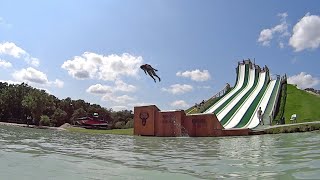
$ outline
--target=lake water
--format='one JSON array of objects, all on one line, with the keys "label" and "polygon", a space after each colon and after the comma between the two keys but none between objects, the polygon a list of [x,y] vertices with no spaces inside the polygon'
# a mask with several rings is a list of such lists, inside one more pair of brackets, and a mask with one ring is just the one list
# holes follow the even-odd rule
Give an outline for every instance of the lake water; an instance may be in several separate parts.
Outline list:
[{"label": "lake water", "polygon": [[5,126],[0,125],[0,180],[22,180],[65,179],[70,180],[91,179],[95,180],[102,179],[129,179],[135,180],[150,179],[154,180],[159,179],[221,179],[225,178],[230,179],[320,179],[320,131],[313,132],[288,134],[216,138],[212,137],[204,138],[190,138],[186,137],[180,138],[141,137],[112,135],[96,135],[58,131]]}]

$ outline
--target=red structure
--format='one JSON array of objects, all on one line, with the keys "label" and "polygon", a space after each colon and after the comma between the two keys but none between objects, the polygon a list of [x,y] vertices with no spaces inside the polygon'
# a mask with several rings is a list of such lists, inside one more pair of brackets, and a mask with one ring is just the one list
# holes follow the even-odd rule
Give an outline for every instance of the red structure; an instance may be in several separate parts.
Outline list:
[{"label": "red structure", "polygon": [[169,111],[160,111],[154,104],[149,106],[144,106],[134,107],[134,135],[149,136],[163,136],[167,137],[184,136],[196,137],[219,136],[232,136],[249,135],[251,129],[224,129],[218,120],[215,114],[198,114],[186,115],[183,110]]},{"label": "red structure", "polygon": [[85,117],[79,118],[75,121],[77,125],[79,125],[85,128],[96,129],[109,129],[111,128],[111,124],[108,123],[108,122],[101,119],[99,119],[99,117],[97,113],[95,113],[93,117]]}]

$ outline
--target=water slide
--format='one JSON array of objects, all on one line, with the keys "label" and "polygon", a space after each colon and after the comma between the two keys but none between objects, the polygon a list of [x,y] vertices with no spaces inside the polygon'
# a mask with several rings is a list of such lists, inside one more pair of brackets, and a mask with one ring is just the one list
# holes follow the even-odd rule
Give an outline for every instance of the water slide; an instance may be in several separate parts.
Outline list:
[{"label": "water slide", "polygon": [[248,83],[246,87],[231,100],[220,112],[216,113],[217,116],[223,126],[224,126],[225,123],[228,122],[230,116],[232,116],[232,115],[241,102],[239,101],[253,88],[257,81],[256,72],[255,68],[250,68],[249,71]]},{"label": "water slide", "polygon": [[[264,95],[259,104],[256,108],[254,112],[258,112],[257,111],[260,106],[261,108],[264,113],[264,119],[267,118],[269,119],[270,114],[271,114],[274,107],[275,101],[276,103],[277,94],[279,93],[280,83],[280,78],[275,79],[277,80],[272,80],[269,84],[267,89]],[[256,113],[253,113],[250,119],[249,123],[244,126],[246,128],[254,128],[258,126],[259,125],[259,121],[257,116]],[[268,122],[270,122],[269,120]]]},{"label": "water slide", "polygon": [[259,121],[256,112],[260,106],[264,114],[264,118],[268,120],[271,115],[278,97],[279,90],[280,86],[280,78],[278,77],[274,80],[270,80],[269,71],[267,67],[262,71],[258,65],[252,65],[250,61],[246,61],[245,63],[240,63],[238,66],[238,74],[236,84],[234,88],[222,98],[205,111],[204,113],[215,113],[217,117],[220,122],[226,129],[235,128],[254,128],[259,125]]},{"label": "water slide", "polygon": [[271,95],[266,109],[263,113],[263,119],[265,123],[266,124],[270,124],[270,120],[271,121],[274,114],[275,107],[277,102],[279,102],[276,100],[278,100],[281,87],[281,80],[279,75],[276,80],[276,83]]},{"label": "water slide", "polygon": [[236,127],[243,118],[245,114],[254,100],[255,100],[260,91],[261,91],[267,80],[266,72],[262,72],[261,74],[260,72],[258,83],[254,88],[250,95],[249,94],[239,108],[237,108],[236,113],[234,113],[224,125],[225,128],[227,129]]},{"label": "water slide", "polygon": [[245,73],[246,68],[244,67],[247,65],[242,65],[242,64],[238,66],[238,73],[237,82],[235,86],[231,91],[218,101],[212,106],[205,111],[204,113],[212,113],[217,110],[217,108],[221,106],[229,99],[239,91],[244,85],[245,76],[246,72]]}]

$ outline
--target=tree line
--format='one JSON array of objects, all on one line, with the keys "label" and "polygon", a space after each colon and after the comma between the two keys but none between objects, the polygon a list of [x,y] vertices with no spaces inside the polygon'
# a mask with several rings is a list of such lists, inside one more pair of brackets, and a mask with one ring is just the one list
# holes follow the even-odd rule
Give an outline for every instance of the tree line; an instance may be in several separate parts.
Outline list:
[{"label": "tree line", "polygon": [[5,122],[9,122],[26,123],[30,117],[35,125],[41,125],[60,126],[65,123],[74,124],[77,119],[81,117],[91,117],[94,113],[98,113],[100,118],[112,124],[117,128],[130,127],[133,123],[133,114],[131,110],[114,111],[111,109],[104,108],[97,104],[91,104],[80,99],[76,100],[73,100],[69,97],[60,100],[53,95],[49,94],[44,90],[34,88],[25,83],[17,84],[9,84],[5,82],[0,82],[0,121]]}]

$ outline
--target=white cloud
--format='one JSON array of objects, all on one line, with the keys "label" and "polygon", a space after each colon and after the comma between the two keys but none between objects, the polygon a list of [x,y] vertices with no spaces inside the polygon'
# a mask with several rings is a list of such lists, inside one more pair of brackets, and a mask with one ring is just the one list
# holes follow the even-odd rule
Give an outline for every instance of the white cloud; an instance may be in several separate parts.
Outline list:
[{"label": "white cloud", "polygon": [[193,90],[193,87],[191,85],[183,84],[173,84],[175,85],[171,85],[170,88],[162,88],[162,91],[164,91],[168,92],[172,94],[182,94]]},{"label": "white cloud", "polygon": [[13,77],[17,80],[23,82],[28,82],[40,84],[44,84],[44,85],[49,83],[48,78],[47,80],[47,75],[42,72],[35,69],[31,67],[28,67],[30,68],[20,70],[13,73]]},{"label": "white cloud", "polygon": [[289,84],[295,84],[301,89],[310,88],[314,87],[320,83],[320,80],[318,78],[314,77],[311,76],[313,75],[308,74],[305,72],[300,72],[302,73],[289,77],[287,81],[288,81]]},{"label": "white cloud", "polygon": [[286,45],[282,42],[279,42],[279,46],[282,50],[285,46]]},{"label": "white cloud", "polygon": [[293,47],[297,52],[306,49],[314,49],[319,47],[320,45],[320,16],[312,15],[308,13],[294,26],[293,30],[293,34],[291,38],[289,40],[289,45]]},{"label": "white cloud", "polygon": [[260,33],[260,35],[258,41],[259,42],[261,42],[263,46],[268,46],[270,43],[270,41],[273,37],[273,33],[271,29],[263,29]]},{"label": "white cloud", "polygon": [[112,87],[99,84],[95,84],[97,85],[93,85],[89,87],[86,91],[90,93],[97,94],[103,94],[112,93]]},{"label": "white cloud", "polygon": [[23,58],[27,63],[32,65],[34,66],[38,66],[39,64],[39,59],[33,57],[23,49],[19,47],[14,43],[10,42],[3,42],[5,43],[0,43],[0,55],[7,55],[11,56],[15,58]]},{"label": "white cloud", "polygon": [[12,66],[12,64],[11,63],[4,60],[1,60],[0,58],[0,67],[7,68],[13,67]]},{"label": "white cloud", "polygon": [[5,43],[0,43],[0,56],[1,54],[8,55],[12,56],[16,58],[21,58],[22,56],[27,55],[27,52],[21,48],[15,45],[14,43],[10,42],[3,42]]},{"label": "white cloud", "polygon": [[119,91],[128,92],[132,92],[136,91],[136,87],[133,85],[128,84],[124,82],[121,80],[116,80],[115,82],[116,88],[115,86],[115,90]]},{"label": "white cloud", "polygon": [[137,76],[139,67],[143,60],[141,56],[135,56],[125,53],[120,56],[114,54],[106,56],[101,55],[89,52],[85,52],[82,56],[77,56],[73,58],[75,59],[65,61],[61,67],[64,69],[66,69],[71,76],[78,79],[97,78],[104,80],[110,81],[114,81],[118,79],[122,76]]},{"label": "white cloud", "polygon": [[210,74],[208,70],[205,70],[201,71],[198,69],[195,70],[182,72],[180,72],[180,71],[175,74],[178,76],[190,78],[195,81],[208,81],[206,80],[210,79]]},{"label": "white cloud", "polygon": [[[43,87],[39,87],[39,85],[42,86],[54,86],[60,88],[61,88],[64,86],[64,82],[58,79],[57,79],[54,81],[49,81],[46,74],[42,72],[31,67],[28,68],[19,70],[20,71],[15,71],[12,75],[15,80],[21,83],[24,82],[31,85],[35,86],[37,88],[43,89]],[[46,88],[45,90],[49,92]]]},{"label": "white cloud", "polygon": [[[263,29],[260,33],[258,40],[263,46],[268,46],[270,45],[270,41],[273,39],[274,35],[278,34],[280,35],[280,39],[285,36],[289,36],[290,34],[288,31],[288,25],[286,21],[286,17],[289,15],[286,13],[281,13],[277,15],[281,18],[280,20],[280,24],[277,25],[269,29]],[[280,43],[279,45],[281,48],[283,44],[281,41],[282,45]]]},{"label": "white cloud", "polygon": [[64,82],[58,79],[57,79],[53,82],[52,83],[52,84],[59,88],[62,88],[64,86]]},{"label": "white cloud", "polygon": [[136,87],[132,85],[130,85],[126,83],[121,80],[116,80],[115,83],[115,87],[109,86],[98,84],[90,86],[87,90],[87,92],[95,94],[108,94],[119,91],[126,92],[134,92],[136,89]]},{"label": "white cloud", "polygon": [[36,58],[28,56],[26,59],[25,57],[25,59],[27,63],[32,65],[36,67],[38,67],[40,63],[38,58]]},{"label": "white cloud", "polygon": [[185,102],[186,101],[181,100],[177,100],[177,101],[172,102],[170,105],[174,107],[178,107],[185,108],[190,106]]},{"label": "white cloud", "polygon": [[130,101],[134,101],[136,99],[127,95],[115,96],[117,95],[110,93],[108,93],[106,94],[102,97],[102,100],[106,101],[110,101],[121,104],[124,104]]}]

